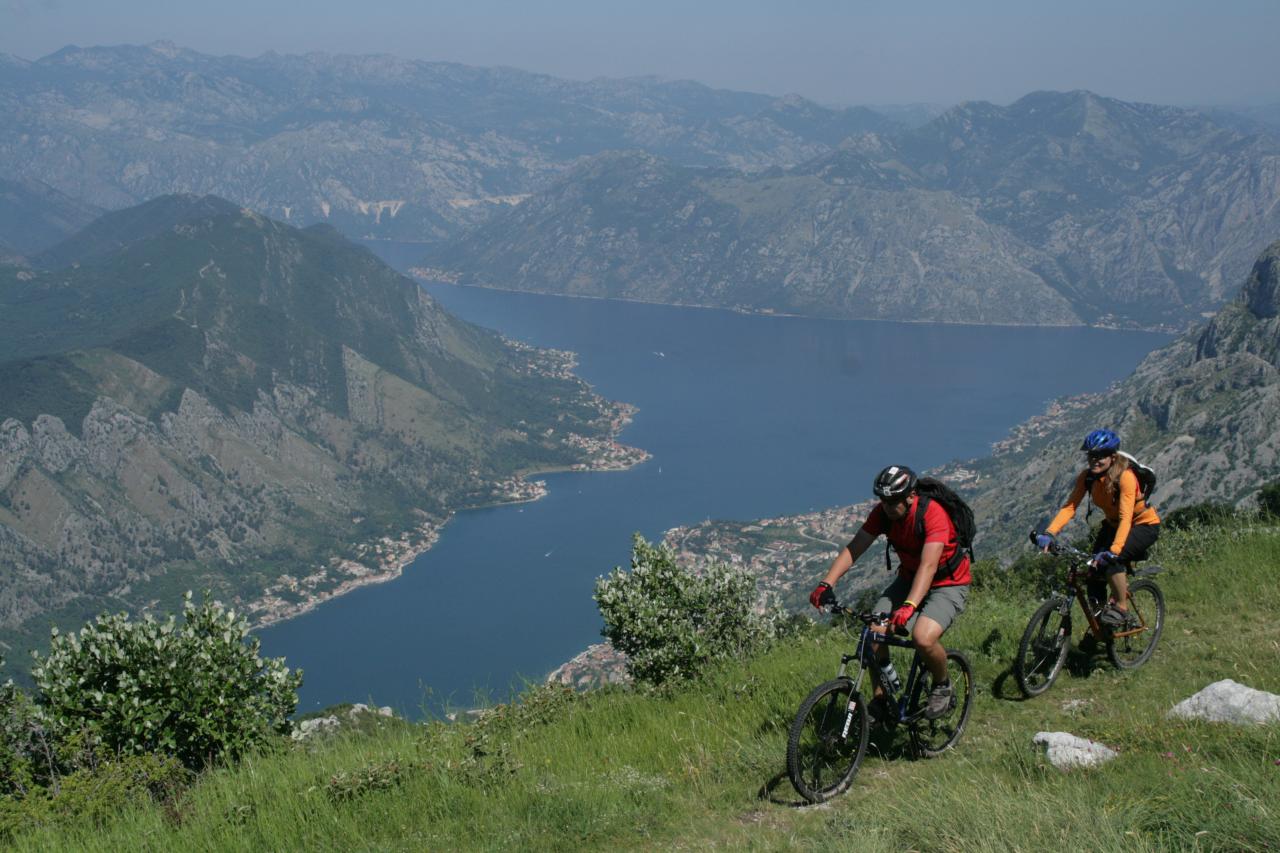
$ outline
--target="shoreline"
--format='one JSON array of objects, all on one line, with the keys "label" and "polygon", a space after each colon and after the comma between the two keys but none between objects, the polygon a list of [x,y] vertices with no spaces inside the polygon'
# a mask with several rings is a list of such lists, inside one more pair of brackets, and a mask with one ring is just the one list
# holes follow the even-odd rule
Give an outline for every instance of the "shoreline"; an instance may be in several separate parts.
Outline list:
[{"label": "shoreline", "polygon": [[1072,323],[982,323],[963,321],[853,317],[836,317],[706,304],[665,302],[632,297],[561,293],[505,287],[487,284],[465,283],[434,277],[427,274],[427,268],[410,267],[407,275],[421,283],[438,284],[461,288],[471,288],[532,295],[603,301],[614,301],[635,304],[727,312],[747,316],[813,320],[844,323],[853,322],[884,323],[897,323],[951,327],[1041,329],[1095,329],[1105,331],[1132,331],[1173,336],[1183,334],[1186,330],[1167,327],[1134,325],[1111,325],[1082,322]]},{"label": "shoreline", "polygon": [[[629,470],[653,458],[648,451],[623,445],[616,440],[638,410],[631,404],[609,401],[609,414],[614,415],[614,426],[608,439],[592,439],[574,434],[580,441],[568,441],[592,455],[587,462],[514,474],[491,484],[493,488],[506,490],[501,499],[457,508],[449,511],[442,521],[431,520],[420,510],[414,510],[425,518],[421,523],[395,538],[386,536],[356,545],[357,554],[364,560],[334,557],[303,578],[282,575],[260,595],[243,605],[253,632],[306,614],[327,602],[365,586],[383,583],[400,578],[405,569],[437,544],[445,526],[460,512],[535,502],[549,493],[545,480],[533,478],[549,474],[576,472],[600,473]],[[335,579],[335,575],[347,576],[335,586],[321,586]]]}]

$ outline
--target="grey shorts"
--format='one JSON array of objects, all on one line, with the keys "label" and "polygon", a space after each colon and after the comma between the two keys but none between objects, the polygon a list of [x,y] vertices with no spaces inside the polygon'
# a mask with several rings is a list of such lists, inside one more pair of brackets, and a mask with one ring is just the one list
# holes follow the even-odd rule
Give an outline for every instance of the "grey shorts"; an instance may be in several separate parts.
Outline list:
[{"label": "grey shorts", "polygon": [[[919,614],[924,614],[941,626],[944,632],[954,620],[965,608],[969,589],[968,585],[934,587],[930,589],[907,624],[908,631],[914,631],[915,623]],[[899,577],[884,590],[874,606],[876,612],[891,612],[905,601],[910,591],[911,580]]]}]

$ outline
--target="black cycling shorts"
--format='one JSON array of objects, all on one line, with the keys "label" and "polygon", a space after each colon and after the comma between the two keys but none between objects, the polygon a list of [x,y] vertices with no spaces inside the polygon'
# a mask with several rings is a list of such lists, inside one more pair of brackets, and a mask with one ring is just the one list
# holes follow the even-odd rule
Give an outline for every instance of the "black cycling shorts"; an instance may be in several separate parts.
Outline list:
[{"label": "black cycling shorts", "polygon": [[[1160,524],[1148,525],[1148,524],[1132,526],[1123,548],[1118,557],[1107,569],[1108,574],[1125,571],[1125,564],[1145,559],[1150,548],[1157,540],[1160,530]],[[1093,543],[1093,552],[1097,553],[1110,549],[1116,533],[1117,526],[1108,521],[1103,523]]]}]

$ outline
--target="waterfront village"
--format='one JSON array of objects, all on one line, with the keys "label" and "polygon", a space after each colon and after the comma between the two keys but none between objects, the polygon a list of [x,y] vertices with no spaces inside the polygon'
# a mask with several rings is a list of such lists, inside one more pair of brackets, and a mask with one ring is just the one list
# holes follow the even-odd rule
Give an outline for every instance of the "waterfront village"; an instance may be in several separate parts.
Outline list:
[{"label": "waterfront village", "polygon": [[[452,513],[440,521],[417,510],[420,518],[419,524],[395,538],[388,536],[356,546],[354,558],[334,558],[305,577],[281,575],[256,599],[245,605],[248,617],[255,627],[262,627],[300,615],[328,600],[365,585],[384,582],[399,577],[406,567],[435,544]],[[628,468],[650,458],[648,452],[621,444],[612,438],[601,439],[569,434],[567,443],[584,450],[591,461],[572,466],[573,470],[610,471]],[[547,483],[543,480],[512,476],[494,482],[488,490],[492,504],[519,503],[537,500],[547,495]],[[635,408],[619,404],[610,415],[613,436],[630,420]]]}]

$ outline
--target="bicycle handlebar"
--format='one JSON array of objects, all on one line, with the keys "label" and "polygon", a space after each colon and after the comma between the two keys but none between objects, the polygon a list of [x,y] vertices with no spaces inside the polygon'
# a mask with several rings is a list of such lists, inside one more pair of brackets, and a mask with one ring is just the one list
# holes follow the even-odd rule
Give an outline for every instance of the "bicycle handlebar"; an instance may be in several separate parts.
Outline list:
[{"label": "bicycle handlebar", "polygon": [[[1045,551],[1051,555],[1073,557],[1086,561],[1092,561],[1093,555],[1070,546],[1059,542],[1055,540],[1049,544]],[[1037,533],[1034,529],[1031,533],[1033,540]]]},{"label": "bicycle handlebar", "polygon": [[[872,624],[888,622],[892,614],[888,612],[858,611],[845,607],[838,603],[833,603],[830,612],[834,615],[846,615],[859,620],[870,627]],[[904,628],[899,628],[894,633],[905,636],[909,633]]]},{"label": "bicycle handlebar", "polygon": [[1076,557],[1085,560],[1093,560],[1093,555],[1068,545],[1057,543],[1053,543],[1049,549],[1050,553],[1057,556],[1067,556]]}]

